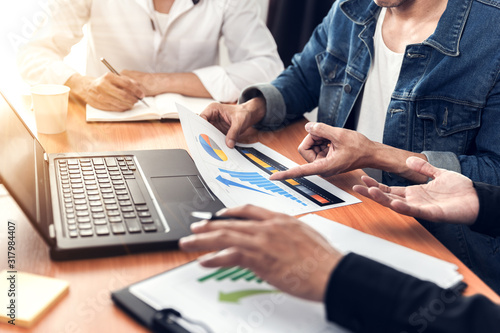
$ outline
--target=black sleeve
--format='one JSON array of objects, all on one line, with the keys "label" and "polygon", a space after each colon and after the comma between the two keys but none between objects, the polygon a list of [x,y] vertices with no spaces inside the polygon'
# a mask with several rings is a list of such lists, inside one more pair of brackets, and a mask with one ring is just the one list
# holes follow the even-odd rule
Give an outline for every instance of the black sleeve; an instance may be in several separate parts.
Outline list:
[{"label": "black sleeve", "polygon": [[470,229],[474,231],[496,237],[500,236],[500,186],[495,186],[483,183],[474,182],[474,186],[478,195],[480,207],[478,217],[475,223],[470,226]]},{"label": "black sleeve", "polygon": [[344,257],[331,275],[325,298],[327,319],[355,332],[408,332],[445,332],[449,333],[472,332],[494,332],[499,330],[500,324],[500,306],[493,303],[483,295],[476,295],[469,297],[462,296],[459,291],[450,289],[443,289],[430,282],[423,281],[361,256],[351,253]]}]

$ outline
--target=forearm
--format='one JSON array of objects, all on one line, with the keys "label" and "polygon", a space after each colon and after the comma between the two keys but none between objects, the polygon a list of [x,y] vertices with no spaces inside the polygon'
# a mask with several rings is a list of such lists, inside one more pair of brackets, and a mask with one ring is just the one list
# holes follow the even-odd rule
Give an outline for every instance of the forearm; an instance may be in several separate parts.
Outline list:
[{"label": "forearm", "polygon": [[[354,254],[348,254],[339,264],[331,276],[325,297],[326,312],[328,320],[335,322],[353,331],[380,332],[422,331],[437,332],[490,332],[500,325],[500,307],[481,295],[470,297],[464,297],[455,290],[445,290],[432,283],[423,281],[361,256]],[[439,313],[434,311],[438,303],[439,307]]]},{"label": "forearm", "polygon": [[147,86],[148,95],[155,96],[164,93],[176,93],[188,96],[197,97],[208,98],[212,97],[199,78],[193,73],[156,73],[151,75],[143,84]]},{"label": "forearm", "polygon": [[423,154],[416,153],[399,149],[380,143],[371,141],[371,145],[366,147],[366,156],[365,167],[368,167],[378,169],[398,175],[411,181],[418,184],[421,183],[426,183],[429,178],[408,168],[406,161],[409,157],[414,156],[421,158],[427,161],[427,157]]},{"label": "forearm", "polygon": [[77,71],[64,62],[64,58],[70,53],[72,46],[79,42],[83,36],[82,28],[88,21],[90,17],[90,11],[92,0],[66,1],[64,2],[53,0],[49,0],[47,6],[50,10],[48,17],[37,29],[34,33],[30,41],[25,45],[20,47],[17,57],[17,61],[20,73],[23,79],[30,84],[50,83],[53,84],[63,84]]}]

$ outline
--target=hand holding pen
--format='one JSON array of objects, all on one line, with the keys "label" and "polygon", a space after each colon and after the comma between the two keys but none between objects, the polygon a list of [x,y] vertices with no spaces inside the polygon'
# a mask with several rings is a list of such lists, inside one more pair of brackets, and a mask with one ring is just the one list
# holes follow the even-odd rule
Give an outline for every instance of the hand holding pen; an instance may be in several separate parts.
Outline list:
[{"label": "hand holding pen", "polygon": [[[121,96],[116,96],[119,92],[124,98],[123,93],[127,94],[127,101],[132,97],[134,101],[139,99],[145,106],[150,107],[143,99],[144,94],[140,87],[138,83],[131,79],[120,75],[120,73],[116,71],[106,59],[100,58],[101,62],[109,69],[111,73],[115,74],[118,77],[110,77],[105,75],[104,78],[108,80],[113,87],[112,91],[109,92],[114,93],[115,97],[119,98]],[[120,91],[117,91],[117,87]]]}]

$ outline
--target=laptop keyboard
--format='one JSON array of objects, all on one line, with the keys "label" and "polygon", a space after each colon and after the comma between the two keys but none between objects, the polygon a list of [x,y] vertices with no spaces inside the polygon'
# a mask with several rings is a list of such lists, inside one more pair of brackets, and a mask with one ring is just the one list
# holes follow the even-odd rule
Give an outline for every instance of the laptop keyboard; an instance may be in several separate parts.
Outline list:
[{"label": "laptop keyboard", "polygon": [[62,196],[62,207],[67,235],[72,238],[83,237],[104,237],[113,235],[136,234],[144,232],[156,232],[157,228],[154,219],[145,199],[140,190],[136,177],[140,177],[132,156],[121,157],[57,159],[57,167],[58,177],[61,185],[60,189]]}]

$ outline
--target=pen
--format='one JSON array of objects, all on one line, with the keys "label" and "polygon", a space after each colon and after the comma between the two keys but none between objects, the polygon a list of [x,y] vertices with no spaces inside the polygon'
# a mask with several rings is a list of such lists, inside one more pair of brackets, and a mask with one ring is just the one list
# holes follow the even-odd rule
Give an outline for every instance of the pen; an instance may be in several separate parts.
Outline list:
[{"label": "pen", "polygon": [[198,211],[193,211],[192,213],[191,211],[191,216],[202,220],[207,220],[211,221],[218,220],[239,219],[242,219],[237,217],[231,216],[227,216],[217,215],[210,212]]},{"label": "pen", "polygon": [[[101,61],[112,73],[117,75],[120,76],[120,74],[109,64],[105,58],[100,58]],[[139,98],[140,101],[149,108],[150,106],[141,98]]]},{"label": "pen", "polygon": [[189,319],[183,316],[177,311],[171,308],[167,308],[159,311],[153,316],[153,320],[152,325],[153,332],[162,333],[213,333],[211,329],[206,325],[200,322]]}]

